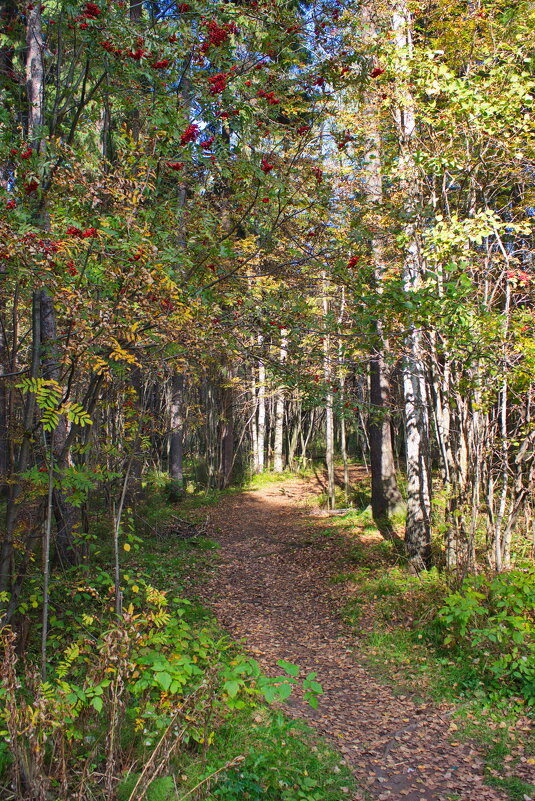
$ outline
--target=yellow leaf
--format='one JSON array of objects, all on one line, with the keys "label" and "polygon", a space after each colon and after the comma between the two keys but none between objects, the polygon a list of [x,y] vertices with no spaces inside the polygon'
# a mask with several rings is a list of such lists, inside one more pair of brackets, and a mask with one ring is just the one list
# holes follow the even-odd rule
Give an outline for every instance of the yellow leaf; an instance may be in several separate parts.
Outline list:
[{"label": "yellow leaf", "polygon": [[126,552],[130,551],[131,549],[131,547],[129,543],[124,543],[123,548]]}]

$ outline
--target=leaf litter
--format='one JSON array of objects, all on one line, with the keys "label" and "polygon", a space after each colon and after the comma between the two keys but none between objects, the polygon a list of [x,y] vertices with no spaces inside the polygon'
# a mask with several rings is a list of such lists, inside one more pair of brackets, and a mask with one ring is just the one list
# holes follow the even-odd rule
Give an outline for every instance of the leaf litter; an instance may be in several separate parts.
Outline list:
[{"label": "leaf litter", "polygon": [[382,801],[505,801],[507,794],[485,784],[484,758],[475,745],[451,739],[456,729],[450,718],[455,709],[445,704],[419,704],[375,679],[370,669],[359,662],[358,644],[333,607],[333,589],[329,579],[339,564],[339,546],[334,539],[318,536],[313,527],[319,522],[302,503],[313,491],[304,482],[296,479],[223,498],[210,514],[213,536],[221,546],[218,568],[197,590],[213,610],[220,624],[233,636],[244,641],[245,648],[268,675],[279,675],[278,660],[283,659],[300,665],[302,675],[315,670],[324,690],[316,710],[295,696],[284,705],[287,713],[300,718],[332,743],[350,765],[361,788],[350,801],[363,801],[370,798]]}]

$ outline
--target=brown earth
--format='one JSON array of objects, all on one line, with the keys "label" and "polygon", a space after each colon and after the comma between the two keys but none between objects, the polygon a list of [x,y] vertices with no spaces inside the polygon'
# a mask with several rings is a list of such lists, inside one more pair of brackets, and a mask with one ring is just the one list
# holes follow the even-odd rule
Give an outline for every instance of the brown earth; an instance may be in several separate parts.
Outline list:
[{"label": "brown earth", "polygon": [[419,705],[408,696],[396,696],[392,688],[376,680],[368,668],[359,663],[358,643],[337,614],[329,576],[340,570],[340,544],[319,534],[319,510],[306,509],[301,502],[319,489],[312,481],[291,480],[224,498],[210,516],[210,528],[221,547],[219,566],[199,592],[213,609],[221,625],[236,638],[244,638],[245,649],[256,658],[266,673],[277,676],[281,672],[276,663],[279,658],[299,664],[302,672],[316,671],[324,690],[317,711],[296,697],[287,702],[289,712],[305,720],[318,732],[326,737],[343,755],[352,768],[362,789],[353,799],[423,801],[496,801],[507,796],[485,784],[483,761],[475,746],[453,740],[452,708],[430,704]]}]

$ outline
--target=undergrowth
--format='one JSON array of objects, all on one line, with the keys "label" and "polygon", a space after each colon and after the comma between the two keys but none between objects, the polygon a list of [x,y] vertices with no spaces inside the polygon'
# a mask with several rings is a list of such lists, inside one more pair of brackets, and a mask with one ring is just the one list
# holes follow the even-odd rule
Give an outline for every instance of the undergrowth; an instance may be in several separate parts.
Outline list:
[{"label": "undergrowth", "polygon": [[[326,535],[352,533],[346,538],[341,571],[331,579],[344,595],[343,614],[359,638],[359,658],[365,658],[376,676],[386,681],[398,695],[409,695],[418,703],[430,700],[453,703],[457,708],[454,727],[456,738],[470,738],[478,741],[486,753],[488,782],[507,791],[512,801],[520,801],[533,796],[535,786],[530,783],[535,763],[535,743],[531,721],[535,702],[535,570],[530,566],[499,575],[482,573],[465,579],[461,587],[454,587],[449,576],[435,568],[415,575],[409,572],[395,544],[379,539],[377,531],[373,532],[364,510],[334,521]],[[362,522],[358,538],[353,534]]]},{"label": "undergrowth", "polygon": [[[338,801],[354,786],[348,767],[305,727],[289,720],[265,704],[282,703],[296,689],[314,706],[322,689],[314,673],[302,675],[299,666],[280,660],[281,675],[273,679],[263,675],[255,661],[244,656],[201,605],[183,592],[213,567],[215,545],[201,524],[206,518],[205,506],[193,497],[176,506],[168,501],[162,488],[153,489],[135,509],[126,509],[122,537],[121,576],[121,607],[117,610],[109,547],[100,546],[101,535],[90,539],[91,562],[52,577],[45,681],[39,673],[41,597],[39,575],[28,581],[28,590],[20,604],[16,622],[18,630],[28,632],[24,660],[20,656],[20,640],[9,628],[0,633],[2,665],[0,692],[0,796],[6,799],[45,801],[116,799],[120,801],[181,801],[188,798],[228,801]],[[181,539],[172,527],[187,518],[197,519],[202,535]]]}]

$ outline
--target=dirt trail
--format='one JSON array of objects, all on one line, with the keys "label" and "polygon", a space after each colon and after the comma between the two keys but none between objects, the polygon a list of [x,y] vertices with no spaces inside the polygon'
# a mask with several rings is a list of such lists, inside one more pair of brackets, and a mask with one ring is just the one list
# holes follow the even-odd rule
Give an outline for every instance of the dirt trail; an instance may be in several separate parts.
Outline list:
[{"label": "dirt trail", "polygon": [[245,639],[247,649],[268,673],[280,674],[275,661],[282,658],[300,665],[302,672],[316,670],[325,691],[317,711],[297,699],[290,700],[291,713],[305,719],[344,754],[365,791],[353,799],[427,801],[495,801],[507,797],[484,784],[482,759],[475,749],[451,740],[449,710],[432,705],[418,706],[408,697],[395,697],[388,686],[377,682],[369,670],[359,664],[354,639],[333,610],[331,588],[326,579],[330,566],[335,573],[339,547],[331,539],[317,536],[317,520],[298,503],[306,492],[303,482],[295,480],[225,498],[210,516],[211,527],[221,547],[219,568],[200,592],[213,608],[221,624],[235,637]]}]

